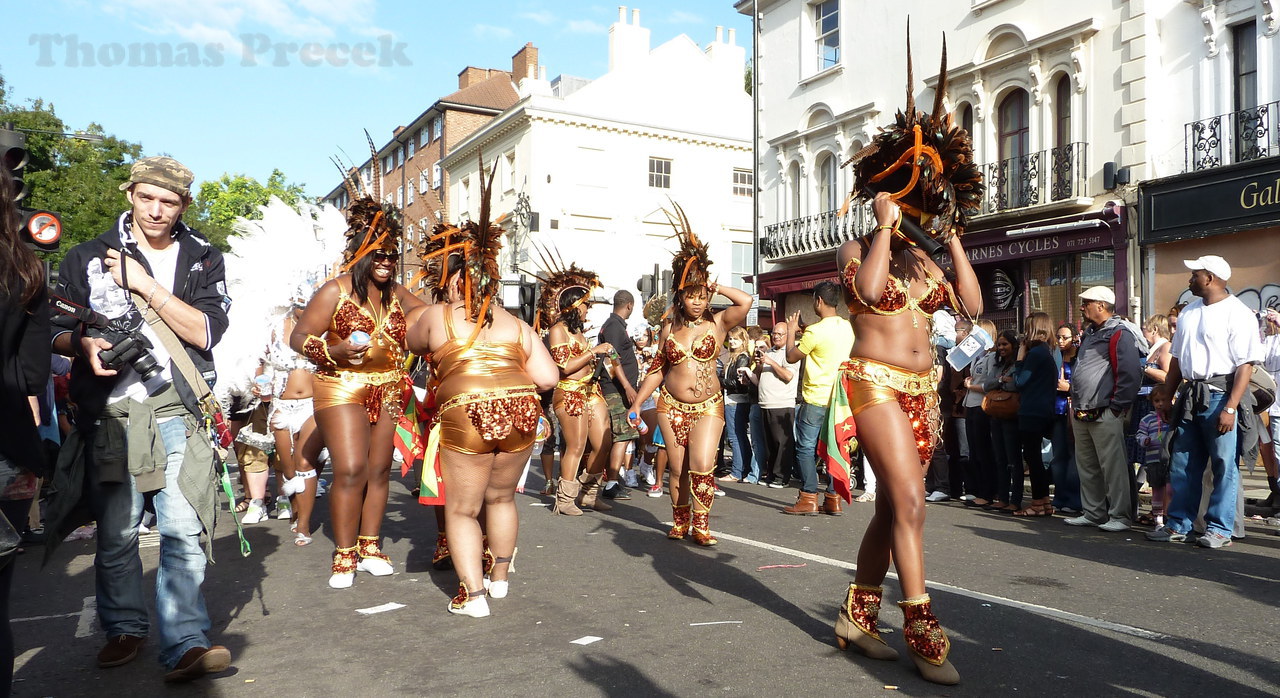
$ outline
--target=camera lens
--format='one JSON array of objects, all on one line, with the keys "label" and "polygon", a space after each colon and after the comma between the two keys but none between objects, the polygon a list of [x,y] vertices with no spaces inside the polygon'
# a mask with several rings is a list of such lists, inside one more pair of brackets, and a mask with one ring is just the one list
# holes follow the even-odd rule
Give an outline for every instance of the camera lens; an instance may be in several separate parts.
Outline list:
[{"label": "camera lens", "polygon": [[148,352],[140,352],[140,355],[132,364],[133,369],[138,373],[140,378],[143,383],[147,383],[162,373],[162,369],[158,364],[153,355]]}]

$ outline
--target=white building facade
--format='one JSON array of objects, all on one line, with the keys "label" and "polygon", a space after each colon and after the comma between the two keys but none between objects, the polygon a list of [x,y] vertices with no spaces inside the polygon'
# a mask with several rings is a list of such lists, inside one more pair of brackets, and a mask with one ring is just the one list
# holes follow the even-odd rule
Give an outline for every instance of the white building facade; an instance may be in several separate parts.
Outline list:
[{"label": "white building facade", "polygon": [[[944,31],[948,54],[946,100],[956,118],[973,135],[975,159],[985,173],[988,190],[980,214],[971,221],[964,243],[986,292],[987,316],[1009,328],[1031,311],[1047,311],[1056,321],[1080,321],[1076,296],[1083,287],[1100,284],[1114,287],[1121,312],[1137,315],[1169,307],[1168,293],[1142,281],[1142,273],[1161,252],[1138,243],[1140,183],[1186,170],[1188,123],[1245,107],[1231,95],[1241,70],[1221,54],[1210,55],[1210,37],[1246,36],[1257,56],[1252,79],[1257,93],[1242,97],[1250,109],[1277,99],[1276,53],[1270,0],[1133,0],[1129,2],[1029,0],[901,1],[887,7],[843,0],[739,0],[734,7],[757,21],[760,219],[760,292],[790,310],[808,307],[807,288],[835,275],[834,248],[872,227],[866,209],[855,206],[845,218],[836,213],[852,186],[852,169],[840,167],[906,104],[906,17],[911,16],[916,105],[925,110],[933,104]],[[1274,106],[1269,137],[1276,144]]]},{"label": "white building facade", "polygon": [[461,217],[475,217],[479,207],[480,155],[486,172],[494,165],[493,212],[511,214],[503,224],[510,234],[501,259],[504,277],[544,269],[534,245],[555,251],[562,260],[599,273],[607,295],[625,287],[642,301],[639,279],[658,270],[658,292],[664,291],[661,273],[669,271],[675,246],[664,210],[680,204],[700,238],[709,243],[720,282],[747,288],[753,265],[752,208],[751,98],[744,89],[745,49],[737,45],[732,30],[704,48],[682,35],[650,51],[649,30],[640,25],[638,12],[620,8],[619,20],[609,28],[609,72],[592,81],[562,75],[553,82],[529,78],[519,83],[520,101],[454,148],[441,164],[450,174],[447,207]]}]

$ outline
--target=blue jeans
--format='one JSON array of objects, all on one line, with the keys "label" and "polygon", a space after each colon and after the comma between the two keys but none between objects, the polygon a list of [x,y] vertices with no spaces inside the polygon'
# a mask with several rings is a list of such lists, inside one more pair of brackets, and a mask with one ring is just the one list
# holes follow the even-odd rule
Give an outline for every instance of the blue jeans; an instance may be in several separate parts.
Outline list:
[{"label": "blue jeans", "polygon": [[1235,523],[1237,491],[1239,480],[1237,465],[1237,432],[1233,430],[1225,434],[1219,434],[1217,428],[1220,409],[1226,397],[1226,393],[1213,393],[1206,410],[1182,421],[1176,429],[1171,450],[1170,480],[1173,490],[1173,497],[1167,513],[1167,526],[1180,533],[1188,533],[1197,515],[1202,496],[1202,481],[1206,465],[1212,469],[1213,487],[1204,517],[1207,530],[1228,537],[1232,535]]},{"label": "blue jeans", "polygon": [[1052,456],[1050,467],[1054,490],[1052,505],[1056,508],[1069,508],[1075,510],[1081,510],[1079,474],[1074,461],[1074,442],[1069,430],[1071,415],[1055,415],[1052,430]]},{"label": "blue jeans", "polygon": [[[165,487],[152,495],[161,538],[159,566],[156,575],[156,605],[160,648],[159,661],[172,669],[189,648],[210,646],[207,636],[211,624],[200,588],[205,575],[206,559],[201,543],[202,526],[194,509],[179,490],[178,476],[184,462],[187,434],[184,419],[170,419],[158,427],[166,449]],[[143,572],[138,550],[139,529],[145,497],[135,489],[132,477],[126,483],[98,481],[98,469],[88,464],[88,483],[92,505],[98,524],[95,570],[97,604],[100,624],[109,638],[121,635],[147,636],[149,629],[146,600],[143,588]]]},{"label": "blue jeans", "polygon": [[764,421],[763,412],[759,404],[753,402],[750,409],[749,434],[753,459],[751,471],[748,481],[754,483],[759,481],[768,458],[766,445],[767,437],[767,429]]},{"label": "blue jeans", "polygon": [[753,482],[759,478],[759,464],[754,461],[750,439],[748,434],[751,402],[734,403],[725,400],[726,437],[732,450],[732,463],[731,476],[741,481],[745,478]]},{"label": "blue jeans", "polygon": [[800,405],[795,428],[796,432],[796,461],[801,481],[801,492],[816,493],[818,484],[816,461],[816,452],[818,439],[827,419],[828,407],[813,405],[806,402]]}]

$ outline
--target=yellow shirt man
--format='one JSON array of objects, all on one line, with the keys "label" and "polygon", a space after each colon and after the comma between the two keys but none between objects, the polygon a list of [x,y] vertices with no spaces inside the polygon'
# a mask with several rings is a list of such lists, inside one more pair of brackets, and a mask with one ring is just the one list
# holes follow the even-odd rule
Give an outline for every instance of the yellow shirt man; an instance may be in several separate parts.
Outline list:
[{"label": "yellow shirt man", "polygon": [[833,315],[807,326],[796,348],[805,355],[805,367],[802,381],[801,396],[806,403],[825,408],[829,403],[832,387],[840,364],[848,358],[854,341],[854,333],[849,321],[837,315]]}]

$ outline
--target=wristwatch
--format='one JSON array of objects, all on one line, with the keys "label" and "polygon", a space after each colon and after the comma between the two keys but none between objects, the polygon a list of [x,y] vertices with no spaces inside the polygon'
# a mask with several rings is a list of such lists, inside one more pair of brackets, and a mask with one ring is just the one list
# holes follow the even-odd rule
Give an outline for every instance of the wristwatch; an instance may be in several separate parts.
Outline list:
[{"label": "wristwatch", "polygon": [[1227,414],[1230,415],[1235,415],[1237,411],[1236,408],[1231,407],[1227,407],[1222,410]]}]

